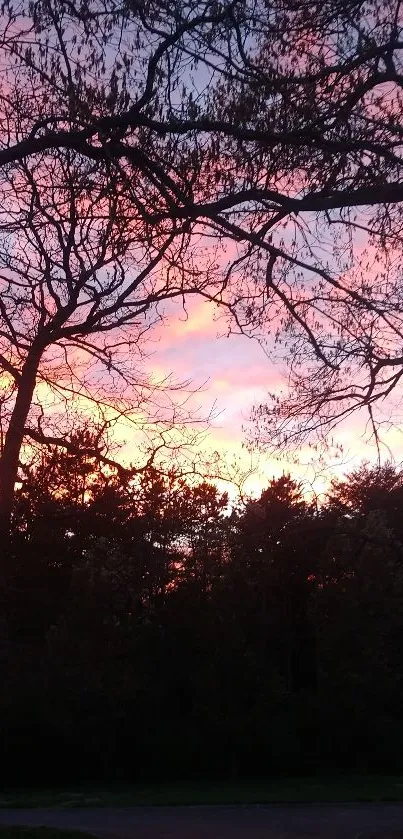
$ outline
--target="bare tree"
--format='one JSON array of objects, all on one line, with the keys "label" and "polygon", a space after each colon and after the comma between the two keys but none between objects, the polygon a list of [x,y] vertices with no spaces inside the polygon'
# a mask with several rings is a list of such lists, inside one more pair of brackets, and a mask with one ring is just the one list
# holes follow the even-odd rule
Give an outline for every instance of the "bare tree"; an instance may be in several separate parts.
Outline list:
[{"label": "bare tree", "polygon": [[[200,289],[211,280],[199,278],[199,271],[180,265],[186,237],[179,224],[154,226],[149,236],[141,219],[126,211],[125,200],[116,181],[99,178],[93,163],[83,163],[74,152],[55,152],[52,157],[39,155],[14,167],[3,180],[0,196],[0,335],[2,451],[0,466],[0,497],[4,529],[9,524],[21,450],[26,440],[43,445],[62,445],[70,451],[73,445],[71,434],[88,417],[102,432],[124,417],[131,425],[134,439],[139,442],[139,431],[147,440],[145,460],[131,471],[148,468],[159,450],[178,447],[180,427],[189,422],[188,395],[173,394],[174,384],[150,381],[145,374],[143,362],[146,333],[163,314],[157,308],[162,302]],[[103,445],[91,452],[108,465],[115,463],[105,450],[103,434],[98,434]],[[198,432],[191,428],[187,440]]]},{"label": "bare tree", "polygon": [[[51,169],[54,159],[75,158],[79,178],[99,182],[109,199],[118,196],[120,218],[114,229],[130,230],[141,252],[138,287],[155,279],[158,262],[167,261],[172,269],[164,291],[150,291],[153,305],[162,295],[200,293],[219,302],[230,315],[234,328],[262,338],[269,330],[276,343],[268,348],[290,362],[292,396],[261,413],[275,424],[269,436],[286,444],[291,434],[315,430],[365,404],[376,429],[376,408],[399,382],[403,372],[401,266],[402,246],[402,13],[400,0],[337,0],[311,4],[302,0],[225,0],[217,2],[149,0],[145,3],[89,0],[74,4],[68,0],[5,0],[1,28],[2,104],[0,162],[4,190],[28,160]],[[109,334],[108,294],[123,305],[119,329],[131,324],[135,310],[125,294],[125,280],[115,294],[112,274],[105,292],[95,284],[84,320],[73,335]],[[202,244],[232,242],[227,256],[212,254],[210,270],[195,269]],[[71,320],[56,325],[63,343],[73,337]]]}]

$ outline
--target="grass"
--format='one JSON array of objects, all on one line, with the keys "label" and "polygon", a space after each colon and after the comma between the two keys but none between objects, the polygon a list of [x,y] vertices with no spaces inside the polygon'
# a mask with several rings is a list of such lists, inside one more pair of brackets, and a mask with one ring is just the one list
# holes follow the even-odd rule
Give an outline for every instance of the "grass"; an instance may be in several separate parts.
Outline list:
[{"label": "grass", "polygon": [[[218,804],[246,804],[293,803],[312,804],[346,802],[403,801],[403,776],[385,776],[341,775],[336,777],[288,778],[274,778],[208,782],[145,784],[110,786],[90,786],[35,790],[24,789],[0,791],[0,808],[46,807],[67,808],[87,807]],[[45,836],[23,834],[20,839],[52,839],[51,835]],[[59,839],[74,839],[65,832]],[[4,834],[0,832],[0,839],[13,839]]]}]

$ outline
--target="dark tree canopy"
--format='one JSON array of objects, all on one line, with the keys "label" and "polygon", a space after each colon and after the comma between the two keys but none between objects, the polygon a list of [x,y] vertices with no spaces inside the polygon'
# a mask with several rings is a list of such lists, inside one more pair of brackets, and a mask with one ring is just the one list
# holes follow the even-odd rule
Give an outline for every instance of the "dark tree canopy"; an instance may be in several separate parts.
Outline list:
[{"label": "dark tree canopy", "polygon": [[[7,688],[0,695],[2,725],[0,774],[5,785],[62,784],[133,781],[245,776],[338,773],[348,771],[400,772],[403,737],[402,685],[403,530],[401,512],[402,472],[389,465],[378,471],[365,466],[339,483],[321,509],[307,503],[297,482],[287,475],[271,481],[260,497],[229,513],[226,496],[209,483],[190,483],[152,468],[131,478],[99,465],[95,457],[73,454],[53,445],[27,467],[18,488],[7,562],[3,562],[1,584],[0,665]],[[89,442],[89,432],[76,444],[82,451]]]}]

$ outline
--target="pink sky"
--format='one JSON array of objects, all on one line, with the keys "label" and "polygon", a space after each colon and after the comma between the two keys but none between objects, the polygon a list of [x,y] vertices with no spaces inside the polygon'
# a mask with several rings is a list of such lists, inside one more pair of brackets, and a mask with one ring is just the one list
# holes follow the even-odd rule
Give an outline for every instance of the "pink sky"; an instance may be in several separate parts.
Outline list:
[{"label": "pink sky", "polygon": [[[243,445],[246,439],[244,429],[254,404],[263,401],[266,393],[285,383],[286,368],[283,362],[276,364],[268,360],[258,343],[243,336],[226,335],[225,322],[217,317],[217,310],[209,303],[194,299],[188,307],[188,318],[179,305],[167,318],[160,328],[153,331],[149,348],[151,353],[148,363],[148,371],[159,379],[172,373],[175,380],[192,380],[193,387],[203,387],[193,398],[193,404],[206,416],[214,405],[215,416],[203,446],[212,451],[217,450],[230,461],[237,458],[246,472],[251,465],[251,457]],[[319,495],[325,491],[331,475],[341,476],[350,471],[364,459],[376,460],[376,449],[365,441],[365,417],[357,415],[333,435],[343,446],[345,455],[342,465],[332,458],[325,469],[308,449],[300,452],[300,465],[262,453],[253,457],[253,472],[244,485],[245,493],[258,494],[267,484],[269,479],[286,471],[304,482],[308,492],[313,488]],[[399,430],[395,429],[384,435],[396,462],[403,460],[403,438]],[[130,457],[130,444],[125,449]]]}]

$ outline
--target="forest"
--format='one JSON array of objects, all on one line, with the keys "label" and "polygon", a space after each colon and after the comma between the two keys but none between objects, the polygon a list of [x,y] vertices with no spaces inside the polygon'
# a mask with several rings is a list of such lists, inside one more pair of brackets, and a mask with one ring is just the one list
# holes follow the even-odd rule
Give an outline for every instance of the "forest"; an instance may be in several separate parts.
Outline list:
[{"label": "forest", "polygon": [[[18,484],[9,550],[2,569],[0,657],[3,689],[0,698],[2,783],[48,783],[248,777],[342,771],[378,771],[399,769],[403,737],[402,685],[403,589],[403,472],[391,464],[378,468],[366,464],[331,485],[324,505],[307,500],[300,485],[287,474],[272,480],[260,496],[234,505],[212,482],[190,482],[152,468],[132,479],[100,465],[94,457],[73,454],[54,446],[31,460]],[[89,448],[89,431],[80,445]]]}]

